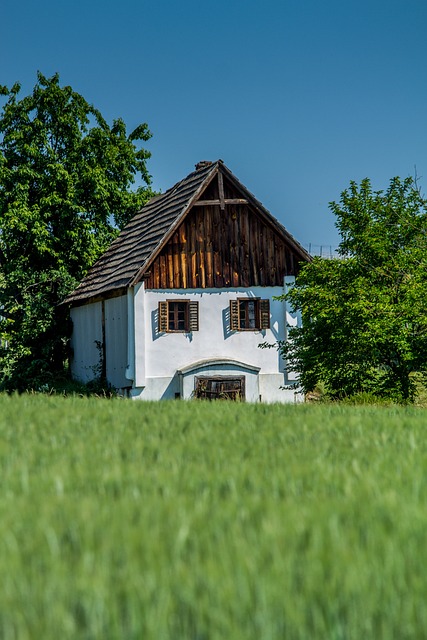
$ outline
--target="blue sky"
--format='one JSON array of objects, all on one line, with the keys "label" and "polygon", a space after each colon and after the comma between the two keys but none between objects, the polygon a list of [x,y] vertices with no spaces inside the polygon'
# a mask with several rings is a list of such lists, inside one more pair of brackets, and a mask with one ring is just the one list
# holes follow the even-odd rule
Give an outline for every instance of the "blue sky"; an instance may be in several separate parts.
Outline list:
[{"label": "blue sky", "polygon": [[418,174],[423,193],[427,190],[427,0],[275,0],[254,1],[152,0],[87,0],[83,2],[55,0],[3,0],[1,16],[0,59],[0,84],[22,83],[22,96],[35,85],[37,69],[48,76],[58,71],[62,84],[69,84],[102,112],[107,121],[122,116],[130,131],[141,122],[147,122],[154,136],[146,146],[153,153],[148,165],[155,188],[164,190],[188,174],[199,160],[222,158],[231,170],[301,243],[315,251],[337,245],[339,240],[327,202],[337,200],[350,181],[370,177],[375,189],[385,189],[392,177]]}]

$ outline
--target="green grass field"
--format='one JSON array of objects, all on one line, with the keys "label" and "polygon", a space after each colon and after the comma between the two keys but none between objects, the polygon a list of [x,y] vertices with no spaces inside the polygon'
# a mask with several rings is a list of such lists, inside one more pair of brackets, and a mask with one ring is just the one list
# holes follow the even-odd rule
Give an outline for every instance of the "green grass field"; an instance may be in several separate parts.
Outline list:
[{"label": "green grass field", "polygon": [[129,401],[29,396],[0,397],[0,639],[5,640],[66,640],[71,639],[170,640],[417,639],[427,637],[427,414],[423,409],[326,406],[277,406],[184,402],[148,404]]}]

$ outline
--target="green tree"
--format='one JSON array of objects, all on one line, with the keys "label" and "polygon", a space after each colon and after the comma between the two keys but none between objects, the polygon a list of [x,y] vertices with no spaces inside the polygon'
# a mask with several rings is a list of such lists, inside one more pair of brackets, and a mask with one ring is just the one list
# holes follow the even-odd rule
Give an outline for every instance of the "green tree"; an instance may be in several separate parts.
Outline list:
[{"label": "green tree", "polygon": [[294,286],[287,296],[292,306],[302,310],[302,327],[290,330],[290,342],[281,345],[282,352],[292,368],[299,372],[304,391],[310,391],[322,380],[331,396],[340,397],[364,391],[405,401],[413,397],[412,371],[426,371],[427,355],[427,204],[413,179],[394,178],[385,192],[374,192],[367,178],[358,185],[352,181],[349,189],[343,192],[339,203],[332,202],[330,206],[337,219],[336,224],[342,238],[339,249],[340,259],[334,260],[316,259],[302,267]]},{"label": "green tree", "polygon": [[[32,94],[19,98],[20,84],[15,84],[11,89],[0,87],[3,104],[0,115],[0,388],[22,388],[61,369],[66,357],[66,347],[69,330],[65,311],[57,306],[68,292],[72,290],[133,214],[152,194],[146,162],[150,155],[140,144],[151,137],[147,124],[141,124],[128,136],[123,120],[117,118],[110,127],[99,112],[69,86],[61,87],[58,74],[48,78],[40,73]],[[139,174],[142,186],[132,189]]]}]

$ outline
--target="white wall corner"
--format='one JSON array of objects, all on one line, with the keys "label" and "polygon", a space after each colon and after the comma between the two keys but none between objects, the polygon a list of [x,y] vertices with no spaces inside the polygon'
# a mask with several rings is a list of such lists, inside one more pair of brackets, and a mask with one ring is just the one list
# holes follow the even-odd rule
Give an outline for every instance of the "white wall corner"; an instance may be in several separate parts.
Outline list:
[{"label": "white wall corner", "polygon": [[127,291],[127,333],[128,331],[127,340],[127,365],[125,375],[128,380],[133,381],[135,380],[135,321],[134,288],[130,286]]},{"label": "white wall corner", "polygon": [[134,358],[135,368],[134,387],[145,387],[146,385],[146,324],[146,295],[144,282],[140,282],[134,289],[134,325],[133,329],[134,341]]},{"label": "white wall corner", "polygon": [[[286,339],[288,339],[288,329],[295,326],[300,327],[302,326],[301,311],[298,309],[293,309],[289,302],[285,300],[286,326]],[[295,284],[295,276],[285,276],[284,281],[284,293],[287,294],[292,288]]]},{"label": "white wall corner", "polygon": [[[301,313],[299,309],[294,309],[286,299],[285,302],[285,340],[289,341],[289,332],[292,327],[301,327]],[[285,384],[292,385],[298,381],[298,377],[297,373],[290,369],[288,363],[285,361]],[[295,284],[295,276],[285,276],[284,281],[284,291],[286,295]]]}]

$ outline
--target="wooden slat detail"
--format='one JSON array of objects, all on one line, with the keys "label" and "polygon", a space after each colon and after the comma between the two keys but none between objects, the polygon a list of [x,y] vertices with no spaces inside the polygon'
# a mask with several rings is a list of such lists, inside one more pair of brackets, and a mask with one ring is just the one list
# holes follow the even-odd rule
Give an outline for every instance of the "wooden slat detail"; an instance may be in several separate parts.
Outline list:
[{"label": "wooden slat detail", "polygon": [[259,266],[260,262],[259,247],[259,233],[255,233],[255,225],[251,224],[249,228],[249,245],[250,267],[250,276],[253,281],[253,286],[260,286],[260,273]]},{"label": "wooden slat detail", "polygon": [[196,245],[196,223],[194,215],[189,221],[189,225],[190,249],[190,266],[189,281],[191,288],[197,288],[199,283],[198,278],[197,264]]},{"label": "wooden slat detail", "polygon": [[166,257],[168,257],[164,254],[159,255],[159,263],[160,283],[160,287],[167,287],[167,282],[166,261]]},{"label": "wooden slat detail", "polygon": [[275,264],[275,249],[274,236],[273,232],[269,228],[268,235],[268,257],[269,255],[268,266],[269,272],[266,277],[271,281],[275,281],[275,270],[276,272]]},{"label": "wooden slat detail", "polygon": [[235,331],[239,330],[239,305],[237,300],[231,300],[230,303],[230,330]]},{"label": "wooden slat detail", "polygon": [[189,331],[191,332],[199,330],[199,301],[189,301]]},{"label": "wooden slat detail", "polygon": [[260,317],[260,329],[266,329],[270,328],[270,301],[267,299],[259,301]]},{"label": "wooden slat detail", "polygon": [[266,242],[265,242],[267,230],[266,228],[262,228],[260,233],[259,248],[259,259],[260,285],[265,286],[266,279],[265,278],[266,267],[268,262],[268,258],[266,250]]},{"label": "wooden slat detail", "polygon": [[179,237],[180,257],[180,276],[182,288],[186,289],[188,285],[188,265],[187,242],[186,225],[185,223],[180,226],[178,233]]},{"label": "wooden slat detail", "polygon": [[206,286],[211,289],[214,285],[213,276],[213,253],[212,230],[212,223],[211,208],[206,206],[205,211],[205,248],[206,262],[205,266]]},{"label": "wooden slat detail", "polygon": [[241,217],[240,236],[241,258],[241,286],[248,287],[250,282],[250,260],[249,237],[249,231],[248,212],[247,208],[242,208]]},{"label": "wooden slat detail", "polygon": [[[194,207],[206,206],[221,205],[222,200],[216,199],[203,199],[198,201],[194,203]],[[233,204],[248,204],[248,200],[243,198],[224,198],[223,203],[224,205]]]},{"label": "wooden slat detail", "polygon": [[231,287],[231,270],[230,257],[231,253],[230,242],[231,242],[230,235],[230,230],[229,217],[219,210],[219,223],[218,228],[219,230],[218,247],[220,259],[220,274],[219,278],[222,282],[221,287]]},{"label": "wooden slat detail", "polygon": [[181,274],[179,258],[179,236],[177,232],[173,236],[171,242],[173,265],[173,275],[174,285],[177,289],[181,287]]},{"label": "wooden slat detail", "polygon": [[150,279],[149,277],[149,282],[152,283],[151,289],[152,288],[160,288],[160,273],[159,260],[158,260],[153,263],[152,270],[152,275]]},{"label": "wooden slat detail", "polygon": [[231,206],[229,209],[231,220],[230,224],[231,226],[231,237],[230,248],[231,260],[230,258],[232,285],[234,287],[239,287],[240,283],[240,274],[241,266],[239,259],[239,247],[240,243],[239,230],[239,213],[237,207]]},{"label": "wooden slat detail", "polygon": [[206,233],[205,228],[205,215],[204,211],[198,211],[199,215],[197,217],[197,223],[196,228],[197,238],[196,251],[197,255],[198,271],[200,284],[202,288],[206,288],[206,254],[205,237]]},{"label": "wooden slat detail", "polygon": [[219,171],[218,174],[218,189],[219,193],[220,207],[221,211],[224,211],[225,207],[224,185],[223,179],[223,175],[221,171]]},{"label": "wooden slat detail", "polygon": [[160,301],[158,305],[158,318],[159,332],[166,332],[168,328],[168,306],[167,301]]},{"label": "wooden slat detail", "polygon": [[223,253],[223,246],[221,228],[221,220],[219,207],[215,207],[213,211],[212,226],[213,248],[213,267],[214,287],[219,288],[223,287],[224,278],[223,267],[224,256]]},{"label": "wooden slat detail", "polygon": [[168,281],[168,288],[176,288],[175,282],[174,279],[173,258],[173,245],[170,245],[170,250],[167,254],[167,259]]}]

